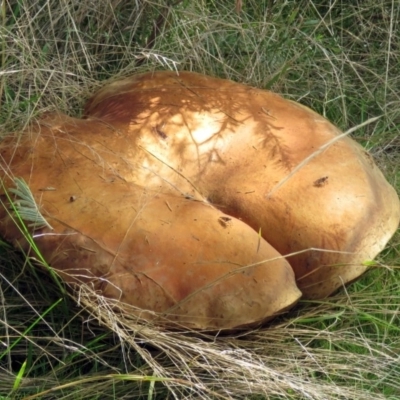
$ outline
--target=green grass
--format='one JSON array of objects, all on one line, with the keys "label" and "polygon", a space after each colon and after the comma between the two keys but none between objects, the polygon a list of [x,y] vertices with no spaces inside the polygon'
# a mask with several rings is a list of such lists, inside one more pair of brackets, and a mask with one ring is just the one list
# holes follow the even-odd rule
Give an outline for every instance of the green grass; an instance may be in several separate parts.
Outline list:
[{"label": "green grass", "polygon": [[[397,1],[371,0],[354,2],[246,0],[237,14],[234,0],[216,1],[208,0],[172,2],[119,0],[87,1],[8,0],[0,5],[0,135],[27,127],[45,112],[59,110],[75,116],[81,114],[84,101],[104,80],[155,69],[172,69],[197,71],[273,90],[313,108],[345,131],[374,117],[378,119],[353,133],[353,137],[369,150],[391,183],[400,191],[400,7]],[[169,399],[178,398],[227,399],[315,399],[394,400],[400,398],[400,271],[400,235],[399,231],[378,260],[378,267],[350,287],[325,301],[301,302],[298,307],[261,330],[228,336],[186,332],[167,332],[111,310],[107,302],[83,289],[79,293],[63,292],[37,255],[25,256],[16,252],[6,243],[0,242],[0,399]]]}]

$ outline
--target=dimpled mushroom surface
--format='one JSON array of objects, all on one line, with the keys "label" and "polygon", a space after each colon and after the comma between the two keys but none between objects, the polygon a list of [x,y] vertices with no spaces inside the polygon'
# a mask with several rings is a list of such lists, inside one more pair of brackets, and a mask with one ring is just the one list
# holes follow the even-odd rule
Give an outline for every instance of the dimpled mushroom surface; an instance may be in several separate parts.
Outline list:
[{"label": "dimpled mushroom surface", "polygon": [[[176,324],[195,329],[231,329],[261,324],[296,303],[302,293],[307,298],[323,298],[366,271],[365,261],[372,259],[382,250],[398,226],[400,214],[397,194],[362,147],[348,137],[337,138],[342,133],[326,120],[305,107],[270,92],[194,73],[155,72],[131,77],[108,84],[87,103],[83,120],[59,115],[48,116],[22,136],[9,137],[1,144],[3,188],[13,188],[15,176],[26,181],[42,214],[51,226],[33,230],[36,244],[48,262],[69,282],[86,282],[106,296],[135,305],[148,320],[161,315]],[[2,236],[18,247],[29,247],[3,194],[0,229]]]},{"label": "dimpled mushroom surface", "polygon": [[[102,123],[85,120],[76,120],[63,116],[52,116],[44,120],[16,144],[16,138],[10,137],[1,144],[3,187],[7,188],[16,208],[21,200],[15,193],[13,175],[25,181],[49,227],[31,228],[36,245],[49,265],[60,273],[63,279],[72,284],[88,284],[105,296],[134,306],[138,316],[167,326],[206,330],[228,330],[259,325],[294,305],[302,294],[296,286],[294,274],[288,262],[252,228],[240,220],[223,213],[203,199],[189,195],[190,185],[173,187],[168,179],[161,185],[139,185],[135,178],[137,169],[143,169],[133,158],[137,149],[131,147],[128,135]],[[32,254],[29,244],[3,192],[0,219],[1,234],[16,247]],[[157,172],[149,166],[146,170],[150,175]]]}]

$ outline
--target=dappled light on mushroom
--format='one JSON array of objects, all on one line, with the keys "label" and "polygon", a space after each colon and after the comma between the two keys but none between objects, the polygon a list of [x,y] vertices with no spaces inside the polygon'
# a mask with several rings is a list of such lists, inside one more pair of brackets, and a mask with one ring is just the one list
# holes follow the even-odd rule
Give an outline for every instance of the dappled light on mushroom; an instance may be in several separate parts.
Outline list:
[{"label": "dappled light on mushroom", "polygon": [[229,81],[187,72],[155,72],[126,78],[106,85],[87,102],[82,120],[56,114],[46,116],[19,139],[11,135],[0,144],[3,183],[0,234],[18,248],[28,251],[31,246],[16,214],[20,200],[14,190],[16,177],[24,180],[34,199],[41,216],[49,225],[25,223],[46,261],[70,284],[89,284],[104,296],[135,306],[142,317],[167,325],[209,330],[229,330],[260,325],[293,306],[301,298],[321,299],[362,275],[368,267],[368,262],[382,250],[397,228],[400,216],[398,196],[365,150],[322,117],[305,107],[274,94]]}]

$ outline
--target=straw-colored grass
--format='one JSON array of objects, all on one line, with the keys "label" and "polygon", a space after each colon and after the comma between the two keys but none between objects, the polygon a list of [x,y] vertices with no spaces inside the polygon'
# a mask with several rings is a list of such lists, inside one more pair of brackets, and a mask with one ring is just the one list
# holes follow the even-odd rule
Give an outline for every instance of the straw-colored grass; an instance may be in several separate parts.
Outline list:
[{"label": "straw-colored grass", "polygon": [[[354,2],[322,1],[222,1],[102,0],[3,0],[0,4],[0,135],[23,128],[46,111],[57,110],[73,115],[80,115],[85,99],[106,80],[155,69],[190,70],[230,79],[273,90],[311,107],[325,116],[345,131],[374,117],[380,117],[354,132],[353,136],[372,153],[389,180],[400,191],[400,4],[393,0],[369,0]],[[129,309],[117,313],[110,301],[95,295],[86,288],[65,295],[34,253],[22,256],[5,243],[0,244],[0,399],[24,398],[29,399],[195,399],[337,399],[372,400],[400,398],[400,276],[396,267],[400,265],[400,237],[398,233],[378,260],[378,267],[352,286],[325,301],[300,303],[294,310],[260,330],[228,335],[167,331],[130,316]]]}]

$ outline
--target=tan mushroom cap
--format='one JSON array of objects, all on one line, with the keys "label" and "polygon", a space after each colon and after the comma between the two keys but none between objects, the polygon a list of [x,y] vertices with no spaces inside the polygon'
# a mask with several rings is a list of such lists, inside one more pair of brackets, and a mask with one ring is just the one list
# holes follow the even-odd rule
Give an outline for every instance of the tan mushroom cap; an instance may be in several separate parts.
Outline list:
[{"label": "tan mushroom cap", "polygon": [[[15,146],[16,138],[9,138],[0,146],[4,187],[14,187],[7,174],[25,179],[53,230],[46,228],[35,232],[35,241],[45,259],[68,283],[87,282],[104,295],[138,307],[138,313],[150,320],[158,313],[164,318],[181,326],[197,329],[230,329],[262,323],[296,303],[302,293],[296,287],[293,271],[285,259],[252,229],[241,221],[225,214],[205,202],[189,199],[180,194],[166,193],[165,188],[140,186],[130,181],[133,173],[140,166],[129,160],[137,149],[130,150],[128,137],[100,123],[69,118],[52,116]],[[2,235],[17,247],[28,250],[28,244],[6,208],[0,208],[0,230]]]},{"label": "tan mushroom cap", "polygon": [[[323,118],[306,108],[269,92],[193,73],[156,72],[132,77],[106,85],[87,103],[84,120],[52,115],[45,119],[20,141],[13,137],[0,144],[3,183],[6,188],[13,187],[12,176],[25,179],[53,230],[35,231],[35,241],[45,258],[69,282],[88,282],[103,294],[148,311],[140,314],[151,320],[157,313],[182,326],[198,329],[232,329],[261,323],[293,305],[301,295],[295,282],[307,298],[322,298],[361,275],[367,268],[363,262],[374,258],[384,247],[398,226],[400,215],[399,198],[367,153],[349,137],[336,140],[341,132]],[[17,246],[28,247],[7,208],[0,210],[0,234]]]},{"label": "tan mushroom cap", "polygon": [[398,227],[400,216],[399,198],[365,150],[348,137],[338,140],[319,153],[291,176],[297,166],[329,142],[334,140],[342,133],[325,119],[307,108],[272,93],[227,81],[187,72],[157,72],[132,77],[110,84],[98,92],[87,105],[86,114],[89,119],[99,119],[127,132],[135,152],[133,159],[142,165],[151,166],[151,170],[141,169],[131,179],[140,184],[162,185],[164,179],[177,187],[184,187],[190,181],[192,194],[207,199],[223,212],[241,219],[258,231],[275,248],[283,255],[306,251],[287,258],[294,270],[299,287],[306,298],[321,298],[329,295],[342,285],[359,277],[367,268],[363,263],[375,257],[383,248]]}]

